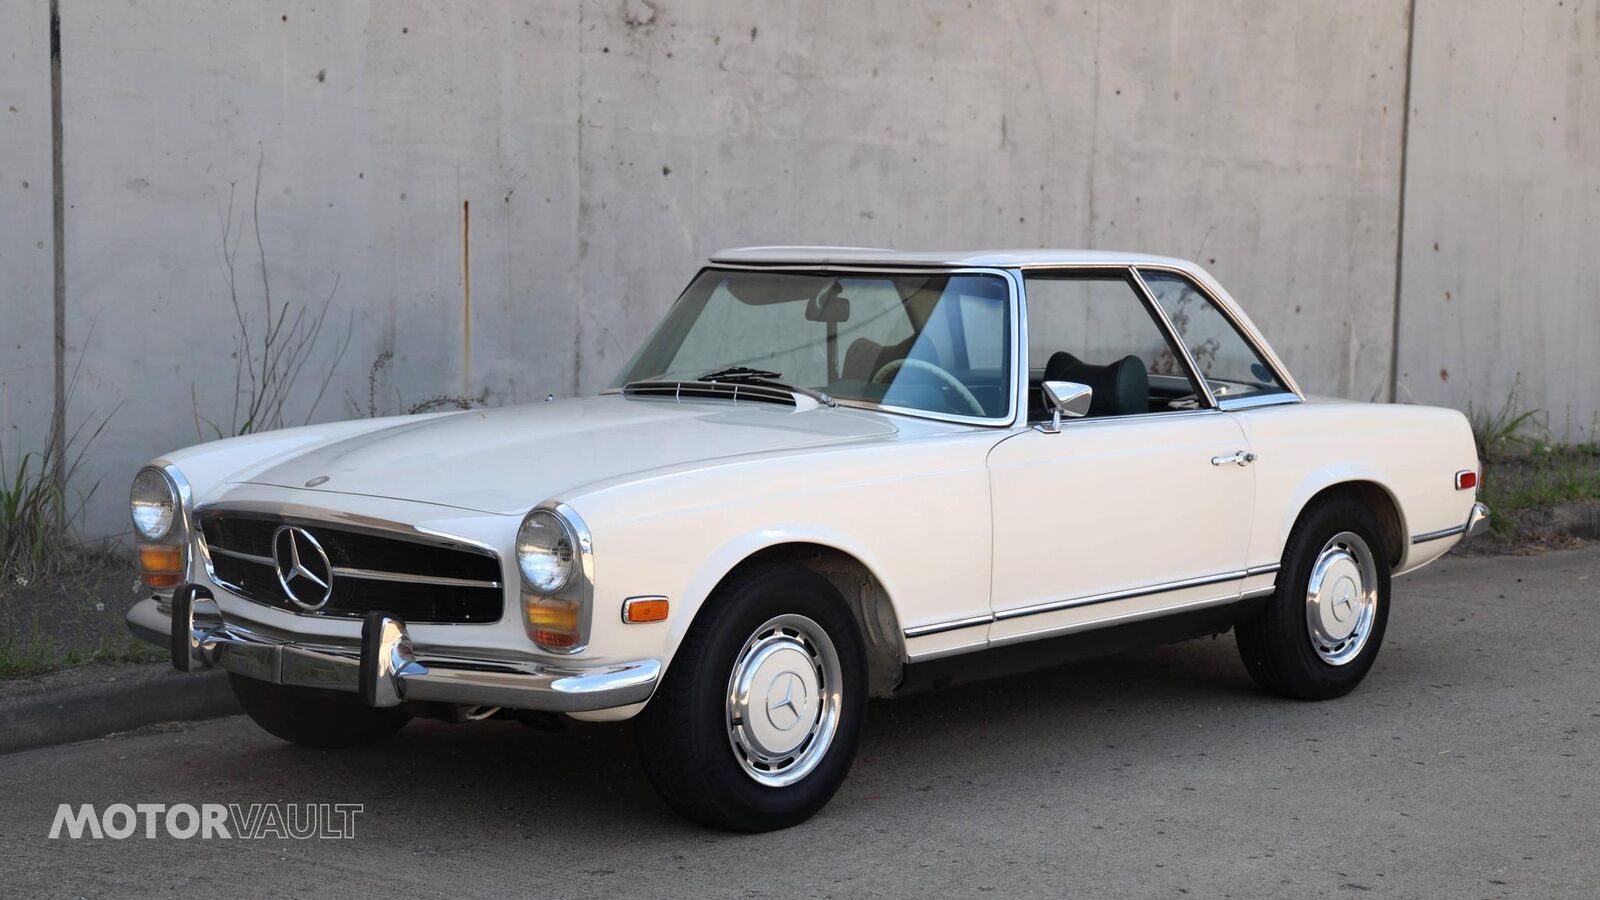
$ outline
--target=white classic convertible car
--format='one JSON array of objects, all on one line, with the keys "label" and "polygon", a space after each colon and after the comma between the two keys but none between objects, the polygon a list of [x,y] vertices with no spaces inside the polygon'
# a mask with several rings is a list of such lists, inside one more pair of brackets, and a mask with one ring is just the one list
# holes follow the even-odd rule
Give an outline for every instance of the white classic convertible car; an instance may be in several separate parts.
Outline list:
[{"label": "white classic convertible car", "polygon": [[176,668],[223,667],[247,713],[270,733],[302,745],[339,748],[388,738],[412,717],[633,720],[646,774],[671,807],[700,823],[748,832],[794,825],[821,809],[843,781],[860,741],[867,698],[1233,629],[1246,670],[1267,691],[1314,701],[1348,693],[1373,666],[1389,615],[1391,577],[1423,566],[1487,525],[1473,438],[1454,410],[1309,399],[1219,284],[1192,262],[1134,254],[1072,251],[933,253],[775,246],[723,251],[701,270],[610,389],[596,396],[508,408],[324,424],[208,443],[160,457],[137,474],[130,496],[143,582],[154,592],[127,616],[133,632],[170,648]]}]

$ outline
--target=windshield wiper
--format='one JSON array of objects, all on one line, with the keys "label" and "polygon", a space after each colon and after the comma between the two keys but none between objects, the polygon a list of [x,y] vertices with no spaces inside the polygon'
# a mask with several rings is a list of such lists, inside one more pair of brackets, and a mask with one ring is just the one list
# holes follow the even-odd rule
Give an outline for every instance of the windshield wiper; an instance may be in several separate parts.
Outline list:
[{"label": "windshield wiper", "polygon": [[699,377],[698,381],[730,381],[750,378],[763,379],[774,379],[782,377],[782,372],[758,369],[744,366],[730,366],[715,370]]},{"label": "windshield wiper", "polygon": [[778,388],[808,397],[820,404],[832,408],[838,405],[836,400],[826,393],[809,388],[784,383],[775,379],[781,378],[782,373],[742,366],[730,366],[701,376],[696,380],[708,382],[743,383]]}]

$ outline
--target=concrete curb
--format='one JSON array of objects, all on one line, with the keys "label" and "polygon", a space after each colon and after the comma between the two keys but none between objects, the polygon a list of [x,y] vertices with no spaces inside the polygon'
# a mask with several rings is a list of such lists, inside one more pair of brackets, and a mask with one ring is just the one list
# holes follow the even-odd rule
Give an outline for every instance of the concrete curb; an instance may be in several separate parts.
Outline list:
[{"label": "concrete curb", "polygon": [[0,683],[0,754],[69,742],[93,739],[158,723],[205,719],[236,714],[242,712],[227,682],[226,672],[218,670],[192,674],[180,673],[161,663],[82,667],[24,681]]}]

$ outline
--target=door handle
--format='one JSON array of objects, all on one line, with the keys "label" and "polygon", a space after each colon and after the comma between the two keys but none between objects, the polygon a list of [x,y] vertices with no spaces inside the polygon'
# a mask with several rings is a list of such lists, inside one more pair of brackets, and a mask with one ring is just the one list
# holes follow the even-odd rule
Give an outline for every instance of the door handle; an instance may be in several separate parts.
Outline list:
[{"label": "door handle", "polygon": [[1212,457],[1210,462],[1214,466],[1221,466],[1229,464],[1234,464],[1242,467],[1250,464],[1255,461],[1257,455],[1252,452],[1240,450],[1230,454]]}]

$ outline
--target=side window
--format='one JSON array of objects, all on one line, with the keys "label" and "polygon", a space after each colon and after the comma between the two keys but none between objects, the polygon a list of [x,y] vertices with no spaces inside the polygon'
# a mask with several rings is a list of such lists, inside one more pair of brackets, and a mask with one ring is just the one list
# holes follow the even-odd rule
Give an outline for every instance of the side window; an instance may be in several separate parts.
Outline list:
[{"label": "side window", "polygon": [[1288,392],[1288,388],[1280,382],[1266,361],[1203,292],[1185,277],[1173,273],[1141,270],[1140,274],[1172,323],[1175,331],[1188,348],[1218,401],[1260,394]]},{"label": "side window", "polygon": [[[1081,273],[1073,272],[1028,272],[1026,276],[1030,385],[1034,389],[1045,380],[1086,383],[1093,391],[1090,417],[1140,414],[1196,408],[1196,387],[1129,275],[1122,271]],[[1030,417],[1047,416],[1036,390],[1030,390]]]}]

